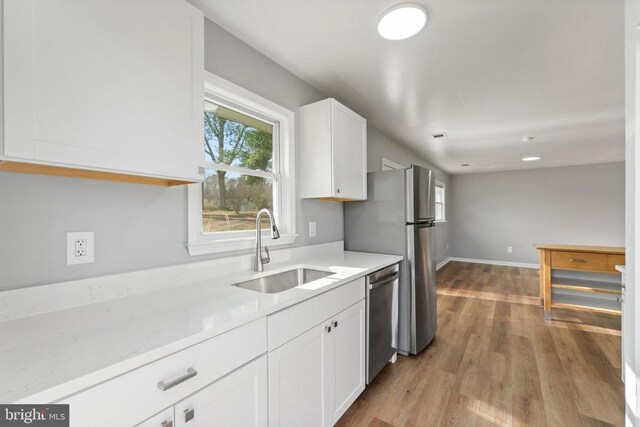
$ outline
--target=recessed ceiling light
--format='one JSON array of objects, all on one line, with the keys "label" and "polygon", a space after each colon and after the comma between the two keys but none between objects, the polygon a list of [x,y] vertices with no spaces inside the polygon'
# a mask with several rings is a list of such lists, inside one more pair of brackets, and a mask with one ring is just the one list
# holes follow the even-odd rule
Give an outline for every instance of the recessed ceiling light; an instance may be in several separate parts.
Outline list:
[{"label": "recessed ceiling light", "polygon": [[532,140],[536,138],[533,136],[523,136],[522,140],[523,142],[527,142]]},{"label": "recessed ceiling light", "polygon": [[471,165],[467,163],[463,163],[465,164],[461,164],[460,166],[464,167],[468,167]]},{"label": "recessed ceiling light", "polygon": [[378,32],[384,38],[390,40],[401,40],[409,38],[420,32],[427,22],[428,16],[426,10],[420,6],[412,4],[401,4],[390,9],[385,12],[378,22]]},{"label": "recessed ceiling light", "polygon": [[435,139],[446,138],[448,135],[444,132],[437,132],[439,133],[435,133],[431,134],[431,137]]},{"label": "recessed ceiling light", "polygon": [[541,159],[541,157],[539,156],[531,156],[527,157],[523,157],[522,160],[523,161],[527,162],[530,161],[536,161]]}]

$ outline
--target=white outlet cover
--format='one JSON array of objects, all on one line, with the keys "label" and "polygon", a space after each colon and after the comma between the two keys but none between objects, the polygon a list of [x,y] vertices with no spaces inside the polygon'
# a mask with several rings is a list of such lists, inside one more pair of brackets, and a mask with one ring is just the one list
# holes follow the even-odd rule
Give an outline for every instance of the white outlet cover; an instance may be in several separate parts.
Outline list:
[{"label": "white outlet cover", "polygon": [[316,235],[316,222],[309,222],[309,237],[315,237]]},{"label": "white outlet cover", "polygon": [[[66,242],[67,254],[67,265],[83,264],[88,263],[93,263],[95,258],[94,255],[94,232],[67,232]],[[86,243],[85,252],[85,256],[76,256],[76,242],[83,239]]]}]

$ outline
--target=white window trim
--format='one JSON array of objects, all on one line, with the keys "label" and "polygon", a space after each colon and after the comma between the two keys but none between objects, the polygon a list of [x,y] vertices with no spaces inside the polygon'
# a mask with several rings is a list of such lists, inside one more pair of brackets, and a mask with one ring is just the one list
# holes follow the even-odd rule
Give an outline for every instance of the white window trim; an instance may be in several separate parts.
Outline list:
[{"label": "white window trim", "polygon": [[441,187],[443,190],[443,204],[442,202],[443,208],[443,218],[445,219],[435,221],[435,223],[445,223],[447,222],[446,217],[447,219],[446,198],[446,185],[442,182],[436,180],[436,187]]},{"label": "white window trim", "polygon": [[398,163],[384,157],[381,157],[381,169],[382,171],[398,169],[406,169],[406,167]]},{"label": "white window trim", "polygon": [[[271,247],[291,244],[296,240],[295,189],[295,117],[294,112],[209,72],[205,71],[204,92],[218,99],[265,115],[279,123],[279,143],[276,149],[279,150],[280,180],[280,206],[273,206],[276,211],[277,225],[280,230],[280,239],[272,240],[268,231],[263,231],[263,243]],[[202,191],[201,184],[188,185],[188,239],[187,248],[191,256],[250,249],[255,247],[255,230],[249,230],[214,233],[202,233]],[[202,167],[210,168],[212,165],[203,161]],[[228,165],[227,170],[243,170]],[[260,171],[251,171],[255,175],[260,175]]]}]

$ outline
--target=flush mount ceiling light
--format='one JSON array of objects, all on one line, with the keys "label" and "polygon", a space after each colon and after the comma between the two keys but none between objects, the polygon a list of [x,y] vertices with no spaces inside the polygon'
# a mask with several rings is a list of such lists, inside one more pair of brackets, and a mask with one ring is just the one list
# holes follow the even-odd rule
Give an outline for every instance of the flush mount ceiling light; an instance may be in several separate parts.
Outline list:
[{"label": "flush mount ceiling light", "polygon": [[527,157],[523,157],[522,160],[523,161],[527,162],[530,161],[536,161],[541,159],[541,157],[539,156],[531,156]]},{"label": "flush mount ceiling light", "polygon": [[401,4],[390,9],[385,12],[378,22],[378,32],[384,38],[390,40],[401,40],[409,38],[420,32],[427,22],[428,16],[426,10],[420,6],[413,4]]}]

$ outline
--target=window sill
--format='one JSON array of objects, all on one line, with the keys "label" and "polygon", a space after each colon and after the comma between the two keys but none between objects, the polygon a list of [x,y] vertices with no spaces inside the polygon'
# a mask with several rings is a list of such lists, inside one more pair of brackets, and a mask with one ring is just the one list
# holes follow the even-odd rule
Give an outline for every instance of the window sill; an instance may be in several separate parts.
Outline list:
[{"label": "window sill", "polygon": [[[194,256],[227,252],[250,249],[254,249],[256,244],[255,236],[251,237],[247,237],[227,239],[204,239],[199,241],[189,242],[187,246],[190,256]],[[298,236],[297,234],[281,234],[280,238],[276,240],[272,240],[268,235],[263,236],[262,241],[264,246],[272,247],[277,246],[282,246],[292,244]]]}]

